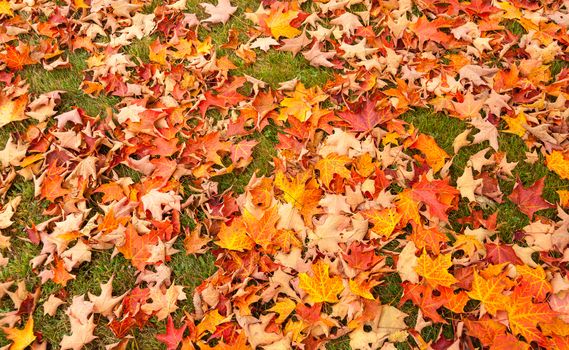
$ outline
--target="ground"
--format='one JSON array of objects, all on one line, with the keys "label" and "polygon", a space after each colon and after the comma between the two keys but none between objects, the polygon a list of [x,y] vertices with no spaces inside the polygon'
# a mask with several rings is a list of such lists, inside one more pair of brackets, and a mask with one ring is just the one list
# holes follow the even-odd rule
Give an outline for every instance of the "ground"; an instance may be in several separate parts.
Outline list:
[{"label": "ground", "polygon": [[[31,271],[30,262],[39,252],[39,247],[26,241],[26,228],[32,223],[37,224],[47,219],[42,214],[49,204],[35,199],[33,183],[19,178],[8,192],[8,197],[22,195],[22,201],[13,219],[14,223],[7,231],[13,238],[11,250],[4,252],[10,260],[7,266],[0,271],[0,280],[24,280],[30,288],[38,284],[38,277]],[[29,84],[32,94],[39,94],[55,90],[64,90],[59,111],[64,112],[77,105],[93,116],[115,107],[117,98],[104,95],[94,98],[87,95],[80,88],[88,54],[81,49],[69,54],[71,69],[47,71],[38,65],[27,66],[21,73]],[[256,63],[231,71],[235,75],[251,75],[276,89],[281,83],[297,77],[306,87],[323,86],[334,74],[333,69],[312,67],[301,55],[271,50],[267,53],[258,52]],[[79,295],[87,292],[98,293],[101,285],[114,275],[115,292],[119,294],[132,288],[136,271],[126,260],[119,256],[111,257],[110,251],[94,253],[92,261],[73,272],[77,277],[69,283],[65,291],[71,295]],[[524,162],[528,150],[522,139],[517,135],[500,133],[499,149],[507,154],[508,162],[519,162],[513,173],[526,186],[545,176],[544,198],[553,204],[559,200],[556,190],[569,189],[569,183],[547,169],[542,155],[534,165]],[[253,174],[269,176],[272,172],[272,159],[276,152],[278,128],[272,126],[252,136],[259,143],[254,152],[252,163],[243,171],[214,178],[221,190],[230,189],[241,194]],[[464,121],[427,109],[415,109],[405,114],[404,120],[414,125],[420,132],[433,136],[438,145],[452,155],[453,141],[468,126]],[[184,286],[188,296],[192,296],[192,290],[215,271],[213,254],[209,253],[200,256],[188,255],[182,252],[172,256],[173,280]],[[257,9],[258,1],[235,0],[231,2],[239,9],[226,24],[211,25],[210,31],[200,29],[200,38],[211,37],[213,46],[220,47],[225,43],[230,30],[235,29],[243,36],[247,35],[248,23],[239,15],[248,9]],[[497,205],[499,236],[505,242],[512,242],[514,233],[528,224],[530,220],[510,200]],[[36,309],[34,316],[35,324],[41,324],[43,335],[50,343],[57,344],[70,328],[66,318],[44,316],[42,309]],[[148,349],[161,347],[153,335],[164,332],[164,323],[151,323],[136,335],[132,349]],[[486,142],[462,148],[455,157],[450,173],[452,184],[461,175],[470,156],[489,146]],[[382,302],[397,305],[402,294],[399,277],[395,273],[393,278],[387,278],[386,282],[376,288]],[[144,62],[149,60],[149,45],[155,38],[148,37],[126,46],[121,49]],[[114,342],[113,334],[105,327],[97,327],[95,334],[98,338],[87,347],[95,349]],[[0,129],[0,148],[4,147],[10,134],[16,130],[23,130],[26,123],[15,123]],[[44,300],[51,294],[56,293],[62,288],[49,280],[42,286],[40,300]],[[461,226],[454,220],[469,212],[468,201],[462,201],[457,211],[451,213],[451,224]],[[188,10],[197,14],[198,18],[206,18],[198,0],[188,0],[187,5]],[[186,311],[192,311],[192,297],[179,303],[180,308],[175,315],[180,316]],[[343,338],[327,345],[328,349],[349,349],[348,340]],[[500,180],[500,186],[505,194],[511,193],[516,179]],[[422,330],[424,341],[432,340],[438,332],[432,326]],[[417,309],[408,302],[404,308],[412,318],[416,317]],[[555,208],[540,212],[544,216],[553,219],[556,213]],[[5,300],[0,305],[0,312],[7,312],[11,308]],[[182,217],[182,223],[192,227],[197,224],[190,219]],[[149,14],[159,2],[155,0],[152,4],[144,9]],[[219,52],[235,58],[235,54],[219,47]],[[564,63],[560,62],[552,65],[552,70],[559,70]],[[0,346],[7,344],[6,338],[0,333]],[[137,174],[126,172],[136,180]],[[64,315],[61,309],[58,315]]]}]

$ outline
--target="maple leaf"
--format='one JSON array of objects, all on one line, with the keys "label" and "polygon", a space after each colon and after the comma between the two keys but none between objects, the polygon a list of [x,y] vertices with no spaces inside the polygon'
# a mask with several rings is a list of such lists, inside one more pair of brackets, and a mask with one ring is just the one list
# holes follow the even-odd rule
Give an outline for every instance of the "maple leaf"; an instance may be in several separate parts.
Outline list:
[{"label": "maple leaf", "polygon": [[380,256],[376,255],[373,245],[367,245],[363,243],[359,242],[352,242],[350,245],[342,255],[343,259],[347,262],[349,266],[355,269],[359,269],[365,271],[369,270],[379,263],[382,259]]},{"label": "maple leaf", "polygon": [[244,222],[247,229],[247,233],[254,243],[260,245],[263,249],[267,249],[273,242],[273,241],[277,236],[277,228],[276,230],[277,223],[280,219],[277,206],[274,206],[264,211],[262,217],[258,219],[249,212],[247,210],[243,216]]},{"label": "maple leaf", "polygon": [[173,284],[163,292],[159,287],[156,286],[150,289],[150,298],[152,299],[152,303],[147,303],[141,306],[141,310],[147,314],[154,313],[159,320],[163,320],[167,318],[169,314],[177,310],[178,308],[177,301],[186,299],[186,295],[183,291],[183,287],[181,286]]},{"label": "maple leaf", "polygon": [[315,165],[315,169],[319,170],[320,174],[320,179],[325,186],[329,186],[333,179],[335,174],[339,175],[340,178],[348,178],[351,173],[345,166],[352,162],[349,157],[344,155],[340,155],[336,153],[329,153],[326,157],[319,160]]},{"label": "maple leaf", "polygon": [[427,249],[437,256],[440,252],[440,247],[441,243],[449,242],[449,238],[445,234],[441,232],[435,227],[425,227],[420,223],[416,225],[414,221],[412,223],[413,232],[409,237],[410,240],[414,242],[417,248],[422,250]]},{"label": "maple leaf", "polygon": [[369,273],[361,273],[354,279],[350,279],[348,284],[351,292],[363,298],[370,300],[376,300],[371,292],[371,289],[379,284],[381,282],[369,278]]},{"label": "maple leaf", "polygon": [[448,218],[446,211],[452,207],[451,204],[458,195],[459,191],[448,184],[448,180],[437,180],[429,181],[423,176],[420,181],[414,184],[413,184],[411,192],[414,200],[421,201],[427,205],[430,214],[437,217],[446,222],[448,222]]},{"label": "maple leaf", "polygon": [[94,322],[94,315],[91,315],[91,317],[83,321],[71,316],[70,317],[71,331],[71,335],[64,335],[60,344],[61,349],[64,350],[70,349],[74,350],[78,350],[82,349],[85,345],[97,338],[93,333],[96,326]]},{"label": "maple leaf", "polygon": [[217,326],[226,321],[226,317],[222,316],[217,309],[215,309],[207,312],[202,320],[196,328],[196,334],[198,338],[201,338],[206,331],[212,333],[216,330]]},{"label": "maple leaf", "polygon": [[413,192],[409,189],[405,189],[397,195],[396,207],[399,213],[402,215],[401,224],[406,224],[410,222],[419,223],[421,222],[418,205],[420,204],[413,198]]},{"label": "maple leaf", "polygon": [[429,22],[425,16],[421,16],[415,23],[413,23],[410,27],[415,35],[419,38],[420,45],[423,45],[425,41],[430,40],[439,43],[447,43],[453,40],[451,36],[443,32],[439,31],[436,25],[435,21]]},{"label": "maple leaf", "polygon": [[506,262],[514,264],[521,264],[522,262],[516,254],[512,246],[501,243],[500,244],[490,243],[486,243],[485,246],[487,252],[486,259],[493,264],[501,264]]},{"label": "maple leaf", "polygon": [[115,297],[112,296],[112,284],[114,277],[113,275],[105,284],[101,284],[101,292],[99,296],[96,296],[90,293],[88,293],[89,300],[93,303],[94,306],[93,311],[107,317],[112,316],[112,312],[114,307],[119,303],[127,293],[122,294],[121,296]]},{"label": "maple leaf", "polygon": [[445,163],[445,160],[449,158],[449,155],[441,148],[438,145],[433,137],[425,134],[420,134],[417,138],[417,140],[412,144],[411,148],[417,149],[423,153],[426,157],[426,161],[428,165],[432,168],[435,173],[442,169]]},{"label": "maple leaf", "polygon": [[424,277],[428,284],[435,288],[440,285],[441,286],[449,287],[459,281],[447,271],[452,266],[451,255],[449,254],[440,254],[433,260],[424,249],[423,252],[419,258],[415,270],[419,276]]},{"label": "maple leaf", "polygon": [[335,58],[336,52],[334,51],[321,51],[319,42],[315,42],[310,49],[310,50],[302,52],[304,58],[309,61],[312,66],[319,67],[321,66],[331,68],[329,67],[334,67],[334,63],[330,62],[329,59]]},{"label": "maple leaf", "polygon": [[539,265],[535,269],[525,265],[516,265],[516,270],[521,277],[521,282],[520,288],[524,290],[524,294],[533,296],[537,302],[544,301],[548,293],[552,293],[553,289],[551,285],[547,280],[546,271]]},{"label": "maple leaf", "polygon": [[374,225],[372,229],[373,232],[384,237],[389,238],[399,223],[402,217],[394,208],[382,209],[384,210],[371,209],[359,212]]},{"label": "maple leaf", "polygon": [[311,266],[313,273],[312,277],[305,273],[299,274],[299,281],[300,279],[299,287],[307,293],[311,302],[313,303],[326,302],[335,303],[339,301],[337,295],[343,291],[344,287],[341,278],[337,276],[333,277],[329,277],[329,266],[321,260]]},{"label": "maple leaf", "polygon": [[69,273],[66,268],[63,260],[55,256],[54,261],[53,274],[53,278],[52,278],[54,282],[61,285],[65,287],[69,281],[75,278],[75,276]]},{"label": "maple leaf", "polygon": [[507,277],[503,274],[486,279],[480,276],[476,270],[475,272],[471,291],[467,293],[470,298],[481,301],[486,311],[492,315],[496,315],[499,310],[504,310],[506,306],[507,298],[503,293],[507,285],[505,280]]},{"label": "maple leaf", "polygon": [[215,6],[209,3],[200,3],[206,13],[211,16],[203,20],[203,22],[217,23],[221,23],[225,24],[229,19],[232,14],[237,10],[237,7],[231,6],[230,1],[228,0],[218,0],[218,4]]},{"label": "maple leaf", "polygon": [[3,14],[9,16],[13,16],[13,12],[10,5],[10,2],[5,0],[1,0],[0,3],[0,15]]},{"label": "maple leaf", "polygon": [[569,179],[569,152],[566,156],[565,154],[559,151],[555,150],[550,153],[551,154],[546,155],[546,164],[548,168],[558,174],[561,178],[565,179]]},{"label": "maple leaf", "polygon": [[297,304],[289,298],[285,298],[285,299],[276,302],[274,306],[268,310],[274,312],[278,314],[278,316],[275,320],[276,323],[281,324],[282,324],[295,309]]},{"label": "maple leaf", "polygon": [[464,172],[461,176],[457,178],[457,187],[460,192],[462,197],[467,198],[471,202],[477,201],[476,200],[474,191],[483,183],[483,179],[474,179],[471,166],[467,166]]},{"label": "maple leaf", "polygon": [[169,315],[167,320],[165,333],[159,334],[156,335],[156,339],[161,342],[165,344],[167,350],[173,350],[177,349],[179,345],[183,338],[183,334],[187,327],[185,322],[182,327],[176,329],[173,321],[172,316]]},{"label": "maple leaf", "polygon": [[146,245],[148,236],[140,236],[133,225],[129,224],[126,229],[123,244],[116,249],[122,253],[124,257],[132,262],[133,266],[137,267],[138,270],[143,270],[146,264],[148,259],[151,255]]},{"label": "maple leaf", "polygon": [[23,95],[19,97],[14,99],[10,99],[6,96],[0,93],[0,128],[14,121],[18,121],[28,119],[24,112],[28,101],[27,95]]},{"label": "maple leaf", "polygon": [[468,92],[465,96],[462,102],[458,102],[452,101],[452,105],[454,106],[454,111],[458,113],[459,119],[463,120],[477,118],[481,118],[480,111],[486,102],[481,98],[476,100],[472,93]]},{"label": "maple leaf", "polygon": [[465,292],[461,290],[456,293],[452,288],[444,287],[439,287],[440,298],[444,300],[443,306],[448,309],[455,313],[459,314],[464,312],[464,308],[468,302],[470,300],[468,296]]},{"label": "maple leaf", "polygon": [[519,209],[531,219],[532,219],[535,212],[544,209],[555,208],[554,205],[549,203],[542,198],[542,193],[544,186],[544,181],[545,177],[543,177],[527,188],[523,186],[522,181],[518,178],[513,191],[508,197],[513,203],[517,205]]},{"label": "maple leaf", "polygon": [[278,8],[269,14],[265,21],[266,24],[274,38],[278,40],[281,37],[292,38],[297,36],[302,32],[291,25],[291,21],[297,17],[299,13],[298,11],[290,10],[286,11]]},{"label": "maple leaf", "polygon": [[229,227],[222,223],[221,228],[217,236],[219,240],[214,243],[224,249],[239,251],[243,252],[243,251],[252,249],[256,243],[246,234],[246,228],[244,224],[240,219],[235,219]]},{"label": "maple leaf", "polygon": [[354,132],[369,132],[376,126],[382,124],[391,119],[390,116],[383,112],[378,112],[376,109],[376,102],[372,100],[367,100],[357,112],[350,110],[346,110],[338,113],[339,116],[348,123]]},{"label": "maple leaf", "polygon": [[464,322],[469,334],[479,339],[484,346],[490,346],[495,343],[495,339],[499,336],[505,334],[506,330],[506,326],[487,315],[485,315],[478,320],[465,319]]},{"label": "maple leaf", "polygon": [[282,171],[276,174],[274,183],[277,188],[283,191],[283,199],[287,202],[293,205],[301,211],[306,223],[310,223],[314,215],[320,212],[318,206],[323,192],[319,187],[316,179],[311,178],[311,172],[306,172],[300,173],[295,177],[291,179],[286,178]]},{"label": "maple leaf", "polygon": [[6,54],[0,54],[0,60],[6,63],[7,67],[16,70],[20,70],[24,68],[24,66],[34,64],[37,62],[30,57],[30,47],[25,44],[20,44],[20,46],[16,47],[8,45],[5,46]]},{"label": "maple leaf", "polygon": [[545,303],[533,303],[530,296],[514,293],[510,301],[505,304],[506,310],[508,316],[509,326],[513,334],[523,336],[527,342],[535,341],[539,344],[545,344],[545,338],[541,332],[537,328],[538,324],[543,323],[552,323],[557,313],[550,308],[549,304]]},{"label": "maple leaf", "polygon": [[23,329],[5,327],[1,329],[5,333],[6,339],[13,341],[9,348],[11,350],[23,350],[27,348],[36,338],[33,331],[34,325],[33,317],[29,317]]}]

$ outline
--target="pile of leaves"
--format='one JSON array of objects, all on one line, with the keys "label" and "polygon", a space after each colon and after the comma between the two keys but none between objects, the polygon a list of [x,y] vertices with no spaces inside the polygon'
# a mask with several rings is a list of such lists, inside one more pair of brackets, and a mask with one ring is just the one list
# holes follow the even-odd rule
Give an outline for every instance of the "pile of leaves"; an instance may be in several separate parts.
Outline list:
[{"label": "pile of leaves", "polygon": [[[569,3],[555,0],[530,1],[384,0],[261,1],[256,9],[240,8],[226,0],[202,4],[200,16],[187,10],[186,0],[159,2],[112,0],[35,1],[0,0],[0,127],[12,132],[0,154],[0,193],[4,198],[0,215],[0,267],[10,263],[12,241],[24,239],[40,247],[40,253],[28,262],[39,283],[10,279],[0,282],[0,297],[11,309],[0,314],[0,324],[11,349],[56,347],[76,350],[96,340],[95,329],[104,326],[118,341],[106,349],[126,349],[136,330],[163,322],[165,330],[156,337],[168,349],[317,349],[336,339],[346,339],[352,349],[434,348],[569,349],[569,189],[557,190],[555,203],[543,199],[544,178],[529,184],[514,176],[518,163],[500,148],[501,135],[512,134],[525,144],[522,164],[545,163],[550,172],[569,185],[569,68]],[[33,94],[22,72],[31,65],[50,71],[70,69],[69,54],[88,52],[81,88],[85,95],[115,97],[117,104],[92,116],[80,106],[60,106],[64,91]],[[113,293],[113,278],[102,285],[100,294],[70,295],[65,291],[78,268],[92,264],[93,253],[106,250],[129,261],[137,275],[136,284],[123,294]],[[301,57],[312,66],[333,71],[333,77],[323,86],[306,86],[296,79],[273,86],[241,71],[270,49]],[[467,127],[446,149],[405,119],[409,112],[426,107],[463,121]],[[261,133],[278,129],[271,175],[253,174],[243,192],[219,189],[218,178],[247,173]],[[216,271],[193,291],[176,283],[169,263],[174,254],[214,254]],[[35,200],[46,203],[41,224],[30,222],[22,233],[5,232],[22,202],[12,184],[22,180],[33,182]],[[67,317],[71,328],[58,345],[42,338],[42,324],[33,321],[37,309],[53,317]],[[501,228],[498,218],[501,203],[510,203],[528,218],[527,225],[513,233]],[[247,23],[247,32],[228,30],[225,45],[214,45],[206,31],[225,24],[232,16]],[[138,59],[122,49],[148,37],[148,60]],[[481,146],[465,163],[455,164],[460,149]],[[61,287],[46,296],[41,287],[48,281]],[[425,337],[423,328],[436,325],[436,337]],[[395,293],[383,287],[397,286]]]}]

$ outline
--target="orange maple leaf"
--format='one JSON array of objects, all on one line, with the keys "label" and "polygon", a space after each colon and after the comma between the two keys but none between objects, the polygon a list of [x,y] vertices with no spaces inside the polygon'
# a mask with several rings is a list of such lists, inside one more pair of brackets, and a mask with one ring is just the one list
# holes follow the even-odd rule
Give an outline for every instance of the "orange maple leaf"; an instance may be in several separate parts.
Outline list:
[{"label": "orange maple leaf", "polygon": [[349,177],[351,173],[346,167],[352,160],[347,156],[341,155],[335,153],[331,153],[324,158],[319,160],[314,167],[320,172],[320,178],[322,182],[325,186],[329,186],[332,181],[335,174],[339,175],[341,178],[345,178]]},{"label": "orange maple leaf", "polygon": [[435,288],[439,285],[449,287],[453,284],[459,281],[447,271],[452,266],[451,255],[449,254],[442,254],[433,259],[423,250],[422,254],[418,259],[415,269],[418,275],[424,277],[428,284]]}]

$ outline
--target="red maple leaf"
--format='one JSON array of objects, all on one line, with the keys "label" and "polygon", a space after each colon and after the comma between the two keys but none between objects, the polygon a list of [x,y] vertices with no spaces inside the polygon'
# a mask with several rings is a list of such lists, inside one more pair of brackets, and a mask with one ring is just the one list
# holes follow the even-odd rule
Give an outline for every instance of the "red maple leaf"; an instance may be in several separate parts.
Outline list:
[{"label": "red maple leaf", "polygon": [[532,185],[528,187],[524,187],[519,177],[513,191],[508,198],[515,204],[518,205],[518,208],[531,219],[532,219],[535,212],[544,209],[555,208],[555,206],[542,198],[542,194],[544,186],[544,178],[539,179]]},{"label": "red maple leaf", "polygon": [[351,244],[342,255],[344,259],[350,267],[366,271],[370,269],[382,260],[381,256],[376,255],[375,252],[374,247],[360,242],[352,242]]},{"label": "red maple leaf", "polygon": [[184,332],[187,326],[184,322],[183,326],[177,329],[174,324],[172,317],[168,316],[166,327],[166,332],[162,334],[157,334],[156,339],[165,344],[167,349],[168,350],[175,350],[179,344],[182,340]]},{"label": "red maple leaf", "polygon": [[522,262],[516,254],[512,247],[510,245],[490,243],[486,243],[485,246],[487,253],[486,259],[493,264],[500,264],[506,262],[514,264],[522,264]]},{"label": "red maple leaf", "polygon": [[359,132],[367,132],[373,129],[376,125],[381,124],[391,119],[387,113],[383,111],[380,112],[376,111],[375,106],[376,105],[375,101],[367,100],[364,106],[356,112],[349,110],[344,111],[337,114],[351,126],[352,131]]},{"label": "red maple leaf", "polygon": [[420,201],[426,204],[430,215],[435,216],[446,222],[448,221],[448,216],[446,213],[448,209],[452,208],[451,201],[452,203],[459,193],[457,189],[449,185],[447,180],[437,180],[429,181],[423,176],[420,181],[412,185],[412,191],[413,199]]}]

